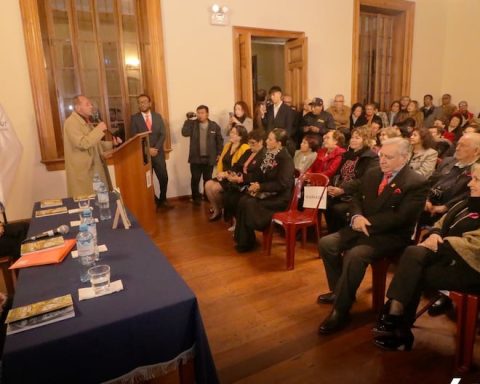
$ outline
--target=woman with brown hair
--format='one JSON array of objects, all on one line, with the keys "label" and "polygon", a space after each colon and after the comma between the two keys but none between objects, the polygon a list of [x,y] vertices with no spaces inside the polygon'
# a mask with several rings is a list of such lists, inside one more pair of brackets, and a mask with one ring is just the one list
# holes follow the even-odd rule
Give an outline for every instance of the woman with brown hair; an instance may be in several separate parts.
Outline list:
[{"label": "woman with brown hair", "polygon": [[433,137],[427,128],[414,128],[410,137],[410,143],[412,146],[412,153],[408,164],[413,170],[422,175],[427,179],[431,176],[435,169],[437,164],[438,155],[437,151],[433,148],[435,144]]},{"label": "woman with brown hair", "polygon": [[358,179],[362,177],[366,170],[373,166],[378,165],[378,156],[371,148],[371,138],[369,126],[355,128],[352,132],[349,148],[342,156],[342,161],[338,170],[327,189],[328,196],[327,205],[325,216],[329,233],[334,233],[347,224],[346,217],[349,203],[353,189],[353,185]]},{"label": "woman with brown hair", "polygon": [[241,125],[245,127],[248,133],[253,129],[253,123],[248,106],[244,101],[237,101],[234,105],[234,111],[230,115],[228,127],[228,131],[236,125]]}]

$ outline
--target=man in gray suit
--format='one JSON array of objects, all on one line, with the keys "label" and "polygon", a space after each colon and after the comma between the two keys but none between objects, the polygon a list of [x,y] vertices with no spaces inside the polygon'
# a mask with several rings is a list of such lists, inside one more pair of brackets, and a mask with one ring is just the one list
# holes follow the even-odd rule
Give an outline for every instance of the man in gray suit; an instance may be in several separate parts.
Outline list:
[{"label": "man in gray suit", "polygon": [[147,94],[142,94],[137,97],[139,108],[139,112],[131,116],[131,132],[132,136],[144,132],[150,132],[149,136],[150,146],[149,150],[152,163],[152,167],[158,179],[160,187],[160,193],[159,198],[156,198],[156,205],[160,208],[170,209],[174,207],[168,203],[166,198],[168,182],[168,175],[166,166],[164,149],[163,147],[166,135],[166,131],[163,119],[161,115],[151,110],[151,99]]}]

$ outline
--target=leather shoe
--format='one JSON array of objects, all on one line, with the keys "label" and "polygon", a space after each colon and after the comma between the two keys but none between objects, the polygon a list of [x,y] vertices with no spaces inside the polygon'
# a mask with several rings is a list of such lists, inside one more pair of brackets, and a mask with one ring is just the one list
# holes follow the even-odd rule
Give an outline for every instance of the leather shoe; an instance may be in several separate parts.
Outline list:
[{"label": "leather shoe", "polygon": [[335,293],[333,292],[327,292],[329,293],[319,295],[317,298],[317,303],[320,304],[331,304],[335,301],[336,297]]},{"label": "leather shoe", "polygon": [[348,313],[343,313],[338,311],[334,309],[326,319],[319,325],[318,333],[322,335],[326,335],[334,333],[344,328],[348,323],[350,319]]},{"label": "leather shoe", "polygon": [[452,307],[452,303],[451,299],[444,295],[441,295],[437,301],[428,309],[428,314],[433,317],[438,316],[444,314],[449,311]]}]

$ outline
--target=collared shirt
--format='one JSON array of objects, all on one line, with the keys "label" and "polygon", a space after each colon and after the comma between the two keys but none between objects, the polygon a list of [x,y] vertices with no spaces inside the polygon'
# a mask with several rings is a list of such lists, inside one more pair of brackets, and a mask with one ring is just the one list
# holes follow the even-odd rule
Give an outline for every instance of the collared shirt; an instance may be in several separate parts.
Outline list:
[{"label": "collared shirt", "polygon": [[273,108],[274,110],[274,118],[275,118],[277,114],[279,109],[283,103],[281,100],[278,104],[274,104]]},{"label": "collared shirt", "polygon": [[149,115],[151,120],[152,116],[151,118],[151,113],[150,111],[146,113],[142,112],[141,113],[146,123],[147,116],[148,117]]}]

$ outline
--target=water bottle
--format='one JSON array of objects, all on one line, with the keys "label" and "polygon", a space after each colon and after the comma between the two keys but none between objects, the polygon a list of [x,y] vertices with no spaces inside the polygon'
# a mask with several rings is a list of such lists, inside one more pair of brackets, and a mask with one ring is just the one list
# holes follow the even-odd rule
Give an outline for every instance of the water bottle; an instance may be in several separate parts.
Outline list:
[{"label": "water bottle", "polygon": [[98,195],[98,199],[100,211],[100,220],[103,220],[102,221],[111,219],[111,213],[109,205],[109,196],[108,191],[104,184],[102,183],[99,189]]},{"label": "water bottle", "polygon": [[[93,187],[94,193],[98,195],[98,191],[102,183],[102,182],[98,173],[97,171],[94,175],[93,180]],[[95,203],[98,207],[98,202],[96,199]]]},{"label": "water bottle", "polygon": [[81,216],[82,216],[81,222],[82,224],[86,224],[88,228],[88,231],[92,234],[94,243],[95,261],[99,261],[99,255],[97,237],[97,230],[95,220],[92,215],[92,213],[90,209],[86,209],[82,212]]},{"label": "water bottle", "polygon": [[80,230],[76,238],[77,247],[79,264],[80,264],[80,282],[89,282],[88,269],[95,265],[95,255],[93,238],[92,234],[88,230],[88,226],[85,224],[80,224]]}]

